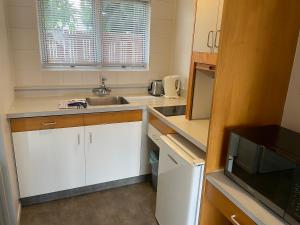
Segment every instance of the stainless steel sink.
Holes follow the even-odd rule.
[[[86,98],[87,102],[90,106],[94,106],[111,105],[118,105],[129,104],[129,103],[124,97],[118,96],[108,96],[104,97],[92,97]]]

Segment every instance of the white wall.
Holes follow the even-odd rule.
[[[189,75],[190,61],[191,57],[194,26],[195,14],[196,0],[177,0],[176,6],[175,21],[174,43],[172,59],[171,64],[171,73],[173,74],[180,75],[185,77],[184,82],[188,79]],[[186,88],[187,81],[183,83],[183,88]]]
[[[287,98],[286,101],[285,108],[282,121],[282,126],[283,126],[290,129],[300,133],[300,36],[299,34],[298,44],[295,56],[293,69],[292,71]]]
[[[14,61],[16,87],[47,86],[94,85],[99,83],[99,72],[55,72],[43,71],[40,67],[37,22],[35,7],[35,0],[9,0],[8,14],[9,30],[11,35]],[[150,71],[144,72],[103,72],[102,75],[108,78],[108,84],[126,85],[127,84],[148,84],[150,80],[161,78],[166,75],[168,75],[170,70],[171,40],[173,36],[173,28],[176,5],[176,0],[151,0],[152,10],[151,37],[150,62]]]
[[[1,67],[0,74],[1,81],[0,84],[0,163],[3,168],[4,177],[5,181],[6,199],[9,207],[10,217],[10,221],[6,224],[16,224],[16,219],[18,212],[19,207],[17,181],[16,177],[14,159],[11,141],[9,126],[8,122],[6,118],[6,114],[14,98],[12,69],[11,71],[9,52],[10,54],[7,32],[5,17],[5,9],[4,1],[0,0],[0,69]]]

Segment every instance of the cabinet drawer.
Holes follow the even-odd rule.
[[[82,126],[84,125],[83,120],[83,116],[81,115],[67,115],[63,116],[58,116],[38,117],[28,118],[12,119],[11,122],[11,128],[12,132],[22,132],[26,131],[43,130],[60,128],[77,127]]]
[[[162,137],[159,137],[163,135],[154,127],[150,124],[148,126],[148,136],[156,145],[160,147],[161,142],[161,138]]]
[[[218,209],[232,224],[239,225],[255,225],[256,223],[252,220],[234,204],[218,190],[211,184],[207,181],[206,183],[205,194],[208,199],[214,207]]]
[[[163,122],[160,120],[154,115],[150,113],[149,116],[149,123],[154,127],[162,134],[164,135],[169,134],[176,133],[176,131],[168,126]]]
[[[131,122],[142,121],[142,111],[140,110],[134,110],[132,111],[128,111],[108,112],[101,113],[85,114],[84,117],[84,122],[85,126],[98,125],[103,124],[120,123]]]

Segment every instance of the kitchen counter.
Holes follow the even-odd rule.
[[[164,106],[181,105],[186,104],[185,99],[181,98],[177,99],[169,99],[161,97],[145,96],[124,96],[130,103],[126,105],[92,106],[89,106],[85,109],[58,109],[58,105],[60,101],[88,97],[90,96],[84,96],[45,97],[25,98],[19,98],[15,100],[7,116],[8,119],[13,119],[31,117],[61,115],[76,114],[82,114],[102,112],[120,111],[142,109],[147,109],[147,108],[165,123],[198,147],[204,151],[206,151],[209,124],[209,120],[188,120],[183,116],[176,116],[166,117],[164,116],[154,109],[154,107]]]
[[[14,102],[7,115],[7,118],[11,119],[29,117],[46,116],[61,115],[76,114],[80,114],[102,112],[119,111],[141,109],[145,109],[149,105],[154,106],[152,107],[159,106],[184,105],[186,100],[182,98],[178,99],[167,99],[162,97],[144,96],[123,96],[128,100],[130,104],[123,105],[95,106],[89,106],[85,109],[59,109],[58,106],[59,102],[66,100],[90,97],[85,95],[83,96],[75,96],[53,97],[45,97],[17,98]]]
[[[181,135],[190,141],[195,145],[201,149],[201,150],[206,151],[207,145],[209,126],[209,122],[211,122],[207,119],[199,120],[190,120],[186,119],[185,115],[181,116],[173,116],[167,117],[155,110],[153,106],[149,105],[148,107],[150,112],[154,114],[156,116],[163,122],[173,129]]]
[[[207,181],[220,191],[224,195],[239,208],[257,224],[262,225],[268,225],[270,224],[275,225],[285,225],[284,221],[278,216],[274,214],[271,210],[258,201],[245,190],[224,175],[224,171],[212,173],[207,175]]]

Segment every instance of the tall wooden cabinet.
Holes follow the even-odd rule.
[[[216,63],[216,68],[209,135],[206,162],[206,174],[217,171],[224,168],[227,151],[227,128],[238,126],[250,126],[272,124],[280,124],[283,112],[300,27],[300,0],[248,0],[238,1],[224,0],[223,16],[217,19],[222,26],[220,34],[220,41]],[[205,64],[211,64],[212,59],[211,48],[203,46],[207,38],[207,34],[195,39],[194,50],[206,52],[194,52],[192,57],[188,96],[188,118],[193,106],[193,93],[199,91],[194,88],[196,68]],[[211,204],[207,197],[210,193],[205,189],[202,197],[200,221],[200,225],[218,225],[234,223],[234,221],[228,221],[228,217]],[[195,37],[201,33],[197,27],[201,22],[198,18],[204,15],[197,15],[195,30]],[[198,0],[198,14],[205,9],[205,5],[201,10],[204,0]],[[210,11],[216,15],[217,0],[208,1],[215,6]],[[207,24],[206,32],[212,29],[211,24]],[[212,24],[217,23],[215,19]]]

